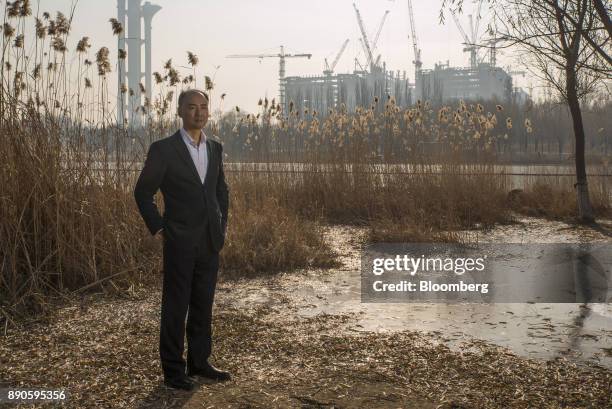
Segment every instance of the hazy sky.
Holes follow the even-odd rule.
[[[201,59],[196,71],[199,86],[203,85],[203,75],[214,76],[215,88],[214,104],[219,108],[217,97],[223,93],[228,94],[222,107],[225,110],[237,105],[247,110],[255,111],[258,98],[268,95],[270,99],[278,95],[278,58],[254,59],[226,59],[227,54],[241,54],[277,53],[284,44],[286,53],[312,53],[312,59],[287,59],[287,75],[314,75],[322,73],[325,57],[331,62],[347,37],[351,40],[336,68],[335,72],[353,72],[355,57],[365,60],[359,42],[360,34],[351,0],[311,0],[307,1],[271,0],[150,0],[163,8],[153,19],[153,71],[161,70],[164,61],[171,57],[175,66],[187,65],[186,50],[194,52]],[[378,50],[389,69],[407,71],[412,83],[414,74],[412,41],[409,37],[408,10],[406,0],[359,0],[355,2],[360,10],[371,42],[386,9],[390,11],[378,43]],[[440,25],[438,19],[440,0],[413,0],[416,27],[424,68],[433,68],[434,63],[449,60],[451,65],[466,66],[469,60],[468,54],[462,52],[463,39],[448,12],[445,25]],[[116,0],[78,0],[69,47],[72,51],[78,39],[85,35],[91,38],[91,57],[103,44],[111,50],[112,61],[116,61],[116,38],[112,34],[108,19],[117,15]],[[69,11],[72,0],[40,0],[40,11]],[[474,2],[466,0],[464,14],[460,18],[465,30],[469,31],[468,16],[475,8]],[[486,27],[488,13],[484,5],[481,33]],[[497,56],[502,66],[512,63],[501,54]],[[519,85],[527,86],[530,81],[518,78]],[[116,85],[116,75],[114,71],[110,78]],[[37,1],[33,0],[33,12],[36,13]],[[180,72],[188,74],[191,70],[179,68]]]

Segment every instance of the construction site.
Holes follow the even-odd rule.
[[[519,88],[514,87],[512,74],[523,74],[496,66],[495,37],[484,41],[479,38],[482,0],[478,2],[473,13],[467,16],[469,20],[469,35],[464,30],[455,11],[451,13],[463,39],[463,51],[470,55],[469,67],[451,67],[449,62],[435,64],[433,69],[423,69],[413,9],[411,0],[407,0],[407,10],[414,69],[412,79],[407,73],[406,68],[394,70],[387,66],[382,55],[376,50],[389,10],[385,11],[374,36],[369,37],[358,6],[353,2],[353,6],[360,35],[359,41],[365,57],[354,57],[354,69],[352,73],[335,73],[335,68],[346,49],[350,39],[345,40],[332,62],[324,61],[325,67],[321,75],[299,76],[286,76],[286,60],[290,58],[312,58],[310,53],[286,53],[282,45],[278,54],[229,55],[228,58],[279,58],[279,100],[285,111],[293,110],[317,112],[323,117],[333,109],[344,109],[353,113],[357,107],[370,107],[375,99],[384,100],[392,97],[400,108],[412,105],[418,100],[428,100],[437,105],[460,99],[523,103],[529,99],[528,95]],[[375,109],[382,109],[382,104],[378,104]]]
[[[469,67],[451,67],[449,62],[435,64],[433,69],[422,70],[421,53],[417,43],[411,1],[408,0],[408,4],[415,57],[415,94],[417,98],[430,101],[438,104],[458,99],[469,100],[477,100],[524,103],[527,97],[523,91],[513,86],[512,74],[525,75],[522,71],[509,71],[497,66],[496,51],[495,45],[498,40],[494,37],[484,41],[480,40],[479,33],[481,19],[481,10],[483,1],[479,0],[475,12],[475,16],[471,14],[467,16],[469,21],[469,36],[465,31],[456,13],[451,11],[453,19],[464,41],[463,51],[469,54],[470,60]],[[481,56],[478,51],[483,47],[488,51]]]

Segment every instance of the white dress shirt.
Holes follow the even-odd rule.
[[[180,131],[182,138],[186,145],[202,183],[204,183],[207,171],[208,161],[207,153],[206,136],[203,130],[201,130],[201,137],[198,145],[195,141],[183,127]]]

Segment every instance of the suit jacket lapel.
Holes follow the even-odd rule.
[[[205,179],[204,181],[204,185],[206,185],[206,183],[209,177],[210,173],[210,169],[212,169],[211,159],[213,155],[211,153],[211,145],[209,139],[210,138],[206,138],[206,142],[207,162],[207,167]]]
[[[198,184],[202,184],[198,173],[194,163],[184,142],[181,135],[180,131],[177,131],[173,136],[173,144],[179,155],[186,163],[191,170],[190,172],[197,182]]]

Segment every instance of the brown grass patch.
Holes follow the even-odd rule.
[[[280,271],[289,271],[297,268],[316,267],[329,267],[337,265],[335,256],[323,238],[320,225],[298,216],[288,209],[279,205],[275,198],[267,198],[251,202],[246,192],[237,191],[232,202],[229,221],[231,225],[227,239],[227,244],[221,254],[223,269],[232,277],[250,277],[257,274],[268,274]]]
[[[537,182],[528,186],[525,190],[511,192],[508,196],[509,207],[520,213],[531,216],[544,217],[552,219],[567,220],[576,219],[577,211],[576,193],[570,183],[560,183],[550,182]],[[601,218],[608,218],[612,217],[612,193],[608,191],[607,186],[602,182],[600,183],[596,180],[590,183],[590,196],[595,216]]]

